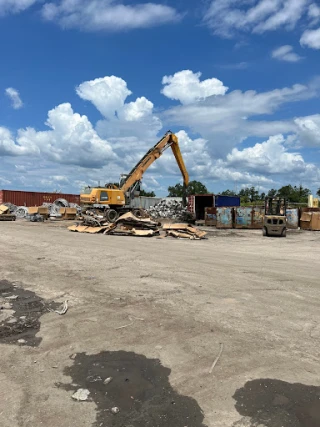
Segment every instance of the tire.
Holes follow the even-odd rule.
[[[286,237],[286,229],[284,228],[282,232],[281,237]]]
[[[108,221],[108,222],[112,223],[116,222],[116,221],[119,217],[119,215],[117,211],[113,209],[110,209],[106,211],[106,217]]]
[[[263,230],[263,236],[266,236],[264,237],[268,236],[268,233],[266,227],[264,227]]]

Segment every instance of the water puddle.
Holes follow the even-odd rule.
[[[246,418],[234,424],[235,427],[247,426],[246,421],[250,419],[250,427],[320,427],[320,387],[312,386],[296,383],[291,384],[283,381],[270,379],[257,379],[246,383],[244,387],[236,391],[233,397],[236,401],[235,407],[239,413]]]
[[[5,280],[0,280],[0,343],[37,346],[41,343],[41,338],[36,336],[40,328],[40,319],[42,315],[48,312],[48,309],[55,309],[59,307],[59,304],[46,301],[34,293]]]
[[[148,359],[144,356],[125,351],[107,352],[91,355],[81,353],[71,356],[74,361],[73,366],[64,368],[64,374],[72,378],[72,384],[57,384],[57,386],[74,393],[80,388],[90,391],[88,399],[95,402],[97,409],[96,421],[93,426],[132,427],[207,427],[203,424],[204,416],[200,407],[193,398],[178,394],[172,387],[169,382],[170,369],[162,366],[158,359]],[[116,407],[120,409],[115,415],[111,410]],[[83,406],[87,402],[78,402]],[[104,380],[112,378],[110,382]]]

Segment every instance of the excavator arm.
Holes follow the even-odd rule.
[[[163,153],[167,148],[171,147],[176,160],[183,177],[184,186],[187,187],[189,182],[189,176],[185,166],[179,146],[177,137],[173,132],[168,131],[165,135],[154,147],[149,150],[146,154],[137,164],[127,176],[122,184],[120,189],[126,193],[128,191],[140,180],[145,172]]]

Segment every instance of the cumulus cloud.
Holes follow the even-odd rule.
[[[107,76],[102,78],[97,78],[93,80],[81,83],[76,89],[77,94],[83,99],[92,102],[95,107],[99,110],[101,114],[107,118],[113,118],[118,110],[123,107],[126,99],[132,92],[127,87],[127,83],[121,78],[113,76]]]
[[[52,130],[44,131],[37,131],[33,128],[19,129],[15,142],[11,134],[6,128],[0,128],[0,154],[10,156],[20,156],[31,155],[45,159],[56,163],[78,165],[83,167],[98,168],[104,166],[107,161],[116,157],[109,143],[101,139],[93,128],[92,125],[86,116],[74,113],[70,104],[66,103],[60,105],[49,112],[46,124]]]
[[[42,13],[43,17],[47,20],[56,22],[63,28],[75,28],[87,31],[113,31],[130,30],[140,28],[146,28],[174,22],[178,21],[181,17],[174,8],[165,5],[153,3],[145,3],[130,5],[124,5],[120,0],[59,0],[61,1],[47,3],[43,6]]]
[[[293,29],[304,14],[308,13],[309,0],[250,0],[252,1],[241,0],[237,1],[233,0],[212,0],[209,7],[204,16],[204,21],[215,34],[227,38],[233,37],[240,32],[245,32],[262,33],[279,29]]]
[[[161,92],[163,94],[167,97],[174,100],[178,100],[183,104],[187,105],[207,98],[211,96],[224,95],[228,89],[221,81],[216,78],[213,78],[200,81],[201,73],[195,73],[190,70],[184,70],[174,74],[173,76],[164,76],[162,82],[164,86]]]
[[[289,152],[285,145],[285,139],[283,135],[279,134],[280,135],[271,136],[268,140],[261,143],[257,143],[253,147],[249,147],[242,150],[235,148],[227,155],[227,159],[228,165],[239,167],[242,169],[247,169],[257,171],[261,173],[274,174],[294,172],[296,173],[305,171],[306,165],[301,154]]]
[[[273,180],[262,175],[253,174],[247,171],[240,171],[233,167],[225,161],[221,159],[217,159],[210,155],[210,142],[202,138],[198,138],[192,139],[185,130],[181,130],[176,133],[187,169],[191,178],[200,179],[208,183],[213,182],[230,182],[243,183],[255,185],[259,183],[272,184]],[[171,152],[166,152],[158,161],[154,168],[153,173],[165,172],[166,176],[176,176],[176,180],[181,179],[179,170]]]
[[[280,180],[309,179],[313,182],[320,174],[315,164],[305,162],[301,154],[292,148],[291,140],[307,146],[319,146],[319,134],[320,120],[318,115],[278,121],[266,119],[266,115],[271,115],[284,104],[314,97],[318,94],[316,85],[310,86],[298,85],[266,92],[246,91],[235,91],[218,96],[210,85],[201,86],[200,74],[191,74],[193,81],[188,99],[181,97],[183,91],[180,85],[173,95],[181,104],[156,115],[153,103],[142,95],[130,101],[132,94],[125,81],[115,76],[104,77],[81,83],[76,89],[79,96],[95,105],[103,116],[94,127],[86,116],[75,113],[69,103],[62,104],[49,111],[46,123],[48,129],[39,131],[32,127],[18,130],[16,136],[5,127],[0,127],[0,152],[2,168],[10,172],[10,180],[31,189],[37,182],[39,190],[60,188],[66,191],[79,191],[79,186],[85,183],[94,185],[98,182],[115,182],[120,174],[129,171],[145,153],[163,134],[172,125],[181,129],[177,134],[185,162],[191,178],[203,180],[214,191],[213,185],[221,186],[222,181],[226,187],[231,183],[242,185],[273,185]],[[165,194],[165,188],[182,178],[172,153],[169,149],[145,174],[147,186]],[[264,142],[240,150],[239,144],[249,137],[266,138]],[[220,87],[226,88],[221,81]],[[211,82],[217,79],[203,80]],[[263,115],[263,120],[256,119]],[[169,87],[171,83],[163,83]]]
[[[294,132],[296,128],[293,120],[278,121],[266,120],[260,121],[256,118],[260,116],[271,115],[284,104],[314,97],[317,95],[317,89],[302,85],[295,85],[291,87],[262,92],[251,91],[234,91],[219,97],[211,97],[199,102],[170,108],[163,114],[166,121],[171,125],[190,128],[194,133],[199,133],[206,139],[210,141],[210,154],[214,156],[223,157],[236,145],[248,137],[268,137],[273,134]]]
[[[19,91],[11,87],[10,87],[5,90],[5,94],[10,98],[12,106],[15,109],[19,109],[23,107],[23,103],[20,97]]]
[[[126,99],[133,93],[128,89],[126,82],[122,79],[114,76],[105,76],[107,77],[99,78],[81,83],[76,89],[77,94],[83,99],[91,102],[100,112],[104,116],[103,120],[98,121],[96,128],[99,134],[105,138],[129,138],[134,136],[140,140],[140,144],[147,140],[154,139],[162,126],[160,119],[153,112],[154,107],[153,103],[143,96],[138,98],[134,101],[126,103]]]
[[[315,3],[313,3],[309,6],[308,15],[311,20],[311,25],[315,25],[320,19],[320,7]]]
[[[295,53],[292,46],[288,45],[285,45],[273,50],[271,54],[272,58],[288,62],[298,62],[303,58],[296,53]]]
[[[320,115],[314,115],[312,116],[303,117],[295,119],[295,122],[298,128],[297,132],[300,143],[306,146],[316,147],[320,147]]]
[[[314,49],[320,49],[320,28],[319,28],[315,30],[306,30],[302,35],[300,41],[301,46],[306,47],[308,47]]]
[[[27,9],[37,2],[39,0],[0,0],[0,16],[12,13],[12,14],[21,12]]]

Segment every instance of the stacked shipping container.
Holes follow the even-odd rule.
[[[69,194],[55,193],[31,192],[22,191],[4,190],[0,190],[0,204],[5,203],[11,203],[17,206],[29,206],[27,207],[36,206],[40,206],[44,203],[52,203],[59,198],[65,199],[70,203],[80,204],[80,195]]]

